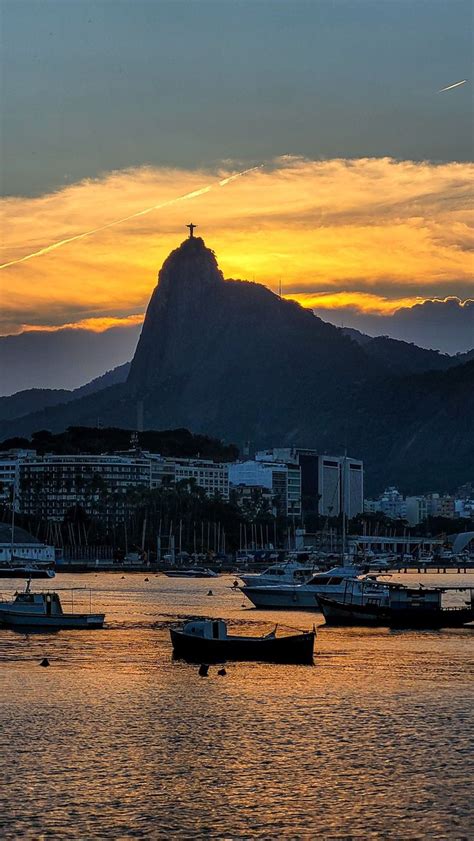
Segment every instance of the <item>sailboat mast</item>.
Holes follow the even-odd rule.
[[[12,507],[12,514],[11,537],[11,561],[13,561],[14,555],[14,541],[15,519],[16,493],[16,476],[13,484]]]
[[[347,458],[346,451],[343,458],[342,470],[341,485],[341,498],[342,520],[342,564],[344,565],[345,560],[346,548],[346,525],[345,502],[345,485],[346,463],[346,456]]]

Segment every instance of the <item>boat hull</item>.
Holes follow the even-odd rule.
[[[74,629],[78,630],[87,629],[95,629],[103,627],[105,616],[104,614],[62,614],[49,616],[29,614],[25,612],[16,612],[13,610],[0,610],[0,623],[9,627],[42,630],[63,630]]]
[[[200,578],[216,578],[218,573],[211,572],[195,571],[191,570],[189,571],[164,571],[165,575],[170,578],[183,578],[187,579]]]
[[[389,624],[388,620],[380,610],[375,611],[373,605],[357,605],[353,603],[344,604],[334,599],[324,597],[320,597],[319,601],[326,623],[332,625],[378,625]]]
[[[442,608],[438,610],[427,608],[410,608],[396,609],[387,605],[357,604],[346,603],[320,596],[320,604],[327,624],[348,625],[374,625],[402,629],[436,629],[454,627],[460,627],[474,620],[474,611],[473,607],[457,608]]]
[[[19,566],[15,567],[0,567],[0,578],[23,578],[27,579],[52,578],[55,576],[55,571],[51,569],[31,568]]]
[[[317,594],[315,592],[301,591],[288,589],[287,591],[272,587],[242,587],[240,591],[259,609],[313,610],[319,610]]]
[[[199,637],[184,633],[178,630],[170,629],[174,657],[192,662],[204,663],[232,661],[260,661],[284,664],[312,664],[315,633],[311,632],[297,635],[283,637],[245,638],[232,637],[222,640]]]

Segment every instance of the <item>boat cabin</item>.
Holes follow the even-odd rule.
[[[15,593],[15,598],[10,608],[19,613],[36,613],[39,615],[61,615],[63,612],[58,593],[52,592],[38,593],[26,592]]]
[[[442,597],[442,589],[431,589],[400,587],[391,585],[389,588],[389,608],[396,610],[417,609],[421,608],[425,610],[441,610],[442,605],[441,601]]]
[[[355,578],[359,575],[360,571],[357,567],[335,567],[327,571],[316,574],[307,583],[308,586],[316,586],[319,588],[323,588],[329,586],[339,585],[348,580]]]
[[[311,576],[314,571],[313,567],[309,566],[303,566],[295,561],[289,561],[283,564],[275,564],[270,566],[261,573],[261,578],[270,577],[274,578],[278,581],[279,577],[291,578],[296,582],[304,582]]]
[[[186,623],[182,630],[184,634],[186,634],[205,639],[223,640],[227,639],[227,627],[225,622],[219,618],[214,620],[197,620]]]

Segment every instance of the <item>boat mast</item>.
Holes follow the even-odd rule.
[[[11,557],[10,559],[13,563],[14,553],[14,540],[15,518],[16,492],[16,476],[13,484],[12,507],[12,514],[11,537]]]
[[[344,566],[345,561],[346,545],[346,525],[345,502],[345,483],[346,461],[347,456],[345,451],[343,459],[342,469],[341,484],[341,499],[342,521],[342,565]]]

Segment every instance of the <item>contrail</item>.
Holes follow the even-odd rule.
[[[468,80],[464,79],[441,89],[437,92],[442,92],[447,91],[460,86],[464,85]]]
[[[152,206],[123,218],[108,223],[101,226],[48,245],[37,251],[1,265],[0,269],[4,269],[50,252],[67,244],[84,238],[114,226],[182,201],[192,199],[205,194],[209,192],[216,187],[222,187],[239,177],[259,169],[265,165],[260,164],[213,183],[204,187],[159,204]]]

